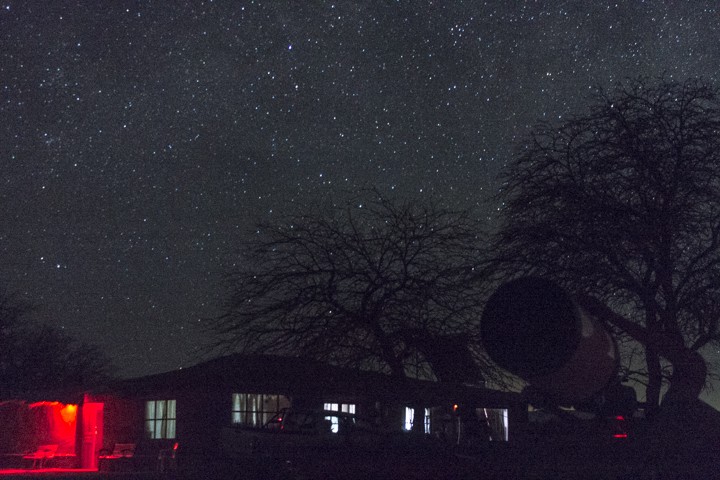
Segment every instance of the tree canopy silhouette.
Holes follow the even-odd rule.
[[[75,339],[55,328],[26,322],[26,317],[31,308],[4,291],[0,291],[0,397],[5,397],[24,392],[66,389],[91,386],[110,378],[113,368],[107,358],[95,347]]]
[[[374,200],[360,205],[356,202],[280,219],[277,223],[261,224],[252,238],[243,244],[235,270],[228,275],[229,292],[225,312],[213,325],[220,336],[218,346],[226,350],[301,355],[345,365],[383,370],[397,376],[429,373],[444,381],[481,381],[484,358],[476,351],[477,323],[481,313],[483,283],[479,281],[476,268],[484,258],[480,224],[468,211],[452,211],[429,203],[392,201],[373,192]]]
[[[549,276],[577,295],[580,303],[610,323],[617,330],[643,345],[644,365],[639,369],[626,366],[628,375],[646,383],[648,405],[659,405],[662,381],[667,375],[661,358],[673,365],[669,393],[696,396],[706,379],[706,366],[698,350],[719,340],[720,310],[720,103],[717,87],[700,80],[676,81],[637,79],[622,83],[609,92],[598,92],[587,112],[558,124],[538,124],[509,166],[502,195],[504,220],[497,239],[497,255],[503,272],[510,275],[534,273]]]

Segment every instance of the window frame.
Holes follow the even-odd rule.
[[[152,440],[173,439],[177,439],[177,403],[176,399],[154,399],[145,401],[145,420],[144,420],[146,436]],[[163,406],[159,410],[158,406]]]
[[[356,413],[356,404],[352,403],[328,402],[323,402],[323,410],[326,412],[335,412],[353,415]],[[337,416],[328,415],[323,418],[330,422],[330,429],[331,433],[339,433],[339,417]]]
[[[283,410],[291,406],[291,398],[283,394],[271,393],[239,392],[233,392],[231,399],[231,412],[230,421],[233,426],[251,428],[261,428],[274,417]],[[268,409],[266,401],[270,399],[274,401],[274,405]]]

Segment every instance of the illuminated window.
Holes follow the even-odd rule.
[[[330,403],[324,403],[324,410],[329,411],[334,411],[352,414],[355,414],[355,404]]]
[[[508,441],[509,436],[508,434],[509,428],[508,409],[496,409],[486,408],[484,411],[486,417],[491,431],[491,439],[495,441]]]
[[[146,402],[145,417],[145,428],[150,439],[172,439],[176,438],[176,400],[155,400]]]
[[[355,404],[329,403],[324,403],[324,410],[327,411],[343,412],[344,413],[355,414]],[[338,433],[339,429],[339,417],[335,416],[327,416],[323,419],[331,421],[331,431],[334,433]]]
[[[290,407],[290,401],[286,396],[270,394],[258,394],[234,393],[232,396],[232,423],[242,425],[256,427],[262,426],[283,409]]]
[[[412,428],[414,421],[415,408],[406,407],[405,410],[405,414],[404,429],[408,431],[412,430]]]
[[[410,407],[405,408],[404,424],[404,428],[407,432],[412,430],[415,418],[415,409]],[[431,433],[430,408],[423,408],[423,429],[424,433],[429,434]]]

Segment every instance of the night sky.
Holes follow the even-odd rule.
[[[268,219],[288,211],[301,211],[329,195],[339,199],[352,190],[370,187],[401,196],[426,196],[444,205],[474,207],[492,226],[499,172],[512,155],[514,145],[538,119],[560,119],[583,108],[593,85],[608,87],[628,76],[647,75],[679,80],[698,75],[716,82],[720,64],[720,12],[715,1],[441,1],[429,2],[181,1],[0,1],[0,282],[38,307],[30,316],[100,346],[118,365],[123,376],[157,372],[192,363],[204,340],[203,319],[217,314],[222,293],[218,283],[233,261],[231,255],[256,218]]]

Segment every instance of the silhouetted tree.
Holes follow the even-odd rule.
[[[27,323],[26,318],[31,308],[3,291],[0,295],[0,396],[9,395],[20,392],[48,390],[90,386],[109,378],[113,370],[107,358],[97,348],[75,339],[55,328]]]
[[[483,284],[478,279],[476,267],[484,257],[480,225],[468,211],[453,211],[425,203],[396,203],[373,192],[374,200],[364,204],[353,203],[261,224],[250,240],[244,243],[234,270],[228,277],[229,289],[226,313],[216,320],[214,327],[220,334],[219,349],[233,351],[304,355],[339,364],[385,370],[396,376],[414,375],[418,371],[431,371],[437,379],[451,381],[478,381],[485,366],[484,359],[476,350],[476,326],[481,313]]]
[[[648,405],[658,405],[664,374],[662,357],[672,365],[669,395],[697,396],[706,379],[706,366],[698,350],[718,341],[720,313],[720,106],[717,87],[696,79],[680,82],[638,79],[619,85],[609,93],[599,91],[588,112],[558,124],[542,124],[536,127],[508,169],[502,197],[504,220],[497,242],[497,257],[505,275],[538,274],[549,276],[577,294],[579,302],[644,347],[645,367],[627,372],[647,384]]]

